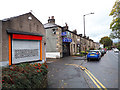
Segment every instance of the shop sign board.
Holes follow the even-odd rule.
[[[72,39],[70,38],[63,38],[63,42],[72,42]]]
[[[66,32],[62,32],[61,35],[62,36],[66,36],[68,34]]]

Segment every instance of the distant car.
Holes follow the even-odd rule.
[[[115,53],[119,53],[119,50],[116,48],[115,48],[113,50]]]
[[[102,57],[104,54],[103,50],[100,50],[101,54]]]
[[[101,49],[100,52],[101,52],[101,56],[102,56],[107,52],[103,49]]]
[[[100,60],[99,59],[101,58],[101,54],[100,50],[90,50],[87,55],[87,60],[94,59]]]

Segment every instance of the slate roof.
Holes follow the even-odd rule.
[[[62,27],[56,24],[51,23],[47,23],[43,25],[45,26],[44,27],[45,29],[50,28],[57,27],[61,27],[62,29]]]

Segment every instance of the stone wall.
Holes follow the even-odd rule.
[[[64,56],[63,55],[62,50],[62,39],[61,32],[62,34],[62,29],[58,27],[58,28],[56,32],[57,38],[57,43],[56,47],[57,45],[56,49],[59,53],[60,51],[60,57]]]
[[[77,52],[77,35],[76,35],[73,33],[71,33],[71,37],[72,41],[70,44],[70,55],[75,55]]]

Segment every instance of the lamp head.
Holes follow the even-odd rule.
[[[92,11],[90,14],[94,14]]]

